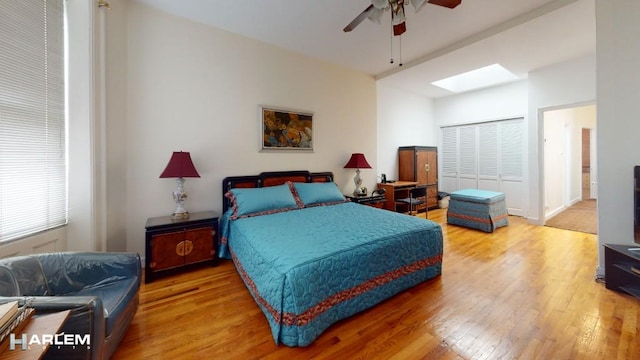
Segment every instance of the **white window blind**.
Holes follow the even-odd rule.
[[[0,5],[0,243],[23,237],[65,224],[67,220],[66,171],[64,40],[64,0],[1,0]]]

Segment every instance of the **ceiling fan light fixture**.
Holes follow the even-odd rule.
[[[402,9],[401,11],[392,13],[392,25],[398,25],[406,21],[406,17],[404,12]]]
[[[405,16],[405,12],[404,5],[408,0],[371,0],[371,4],[343,29],[344,32],[350,32],[362,22],[366,17],[379,24],[382,15],[387,9],[391,9],[392,15],[393,35],[398,36],[402,34],[406,31]],[[462,0],[410,0],[413,6],[417,12],[427,3],[428,3],[449,8],[453,8],[459,5]]]
[[[389,4],[389,0],[371,0],[372,4],[376,9],[385,10],[388,8]]]
[[[384,9],[379,9],[374,7],[374,8],[370,13],[368,16],[368,19],[378,24],[381,24],[381,18],[385,11]]]
[[[421,9],[422,9],[427,2],[426,0],[411,0],[411,4],[412,4],[417,14]]]

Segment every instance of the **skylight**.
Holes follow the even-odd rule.
[[[430,83],[433,85],[457,93],[496,85],[513,81],[518,79],[518,77],[500,65],[498,63],[477,69],[440,80]]]

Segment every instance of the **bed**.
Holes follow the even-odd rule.
[[[441,227],[432,221],[345,201],[330,172],[312,173],[305,171],[268,172],[253,176],[228,177],[223,180],[224,210],[220,225],[220,257],[231,259],[252,296],[267,318],[275,343],[290,346],[307,346],[332,324],[368,308],[400,292],[441,274],[443,240]]]

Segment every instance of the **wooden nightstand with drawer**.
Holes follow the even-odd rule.
[[[188,219],[175,220],[169,216],[149,218],[146,223],[145,268],[145,282],[152,282],[158,275],[173,273],[198,264],[209,263],[213,266],[217,265],[218,231],[218,214],[212,211],[191,213]]]

